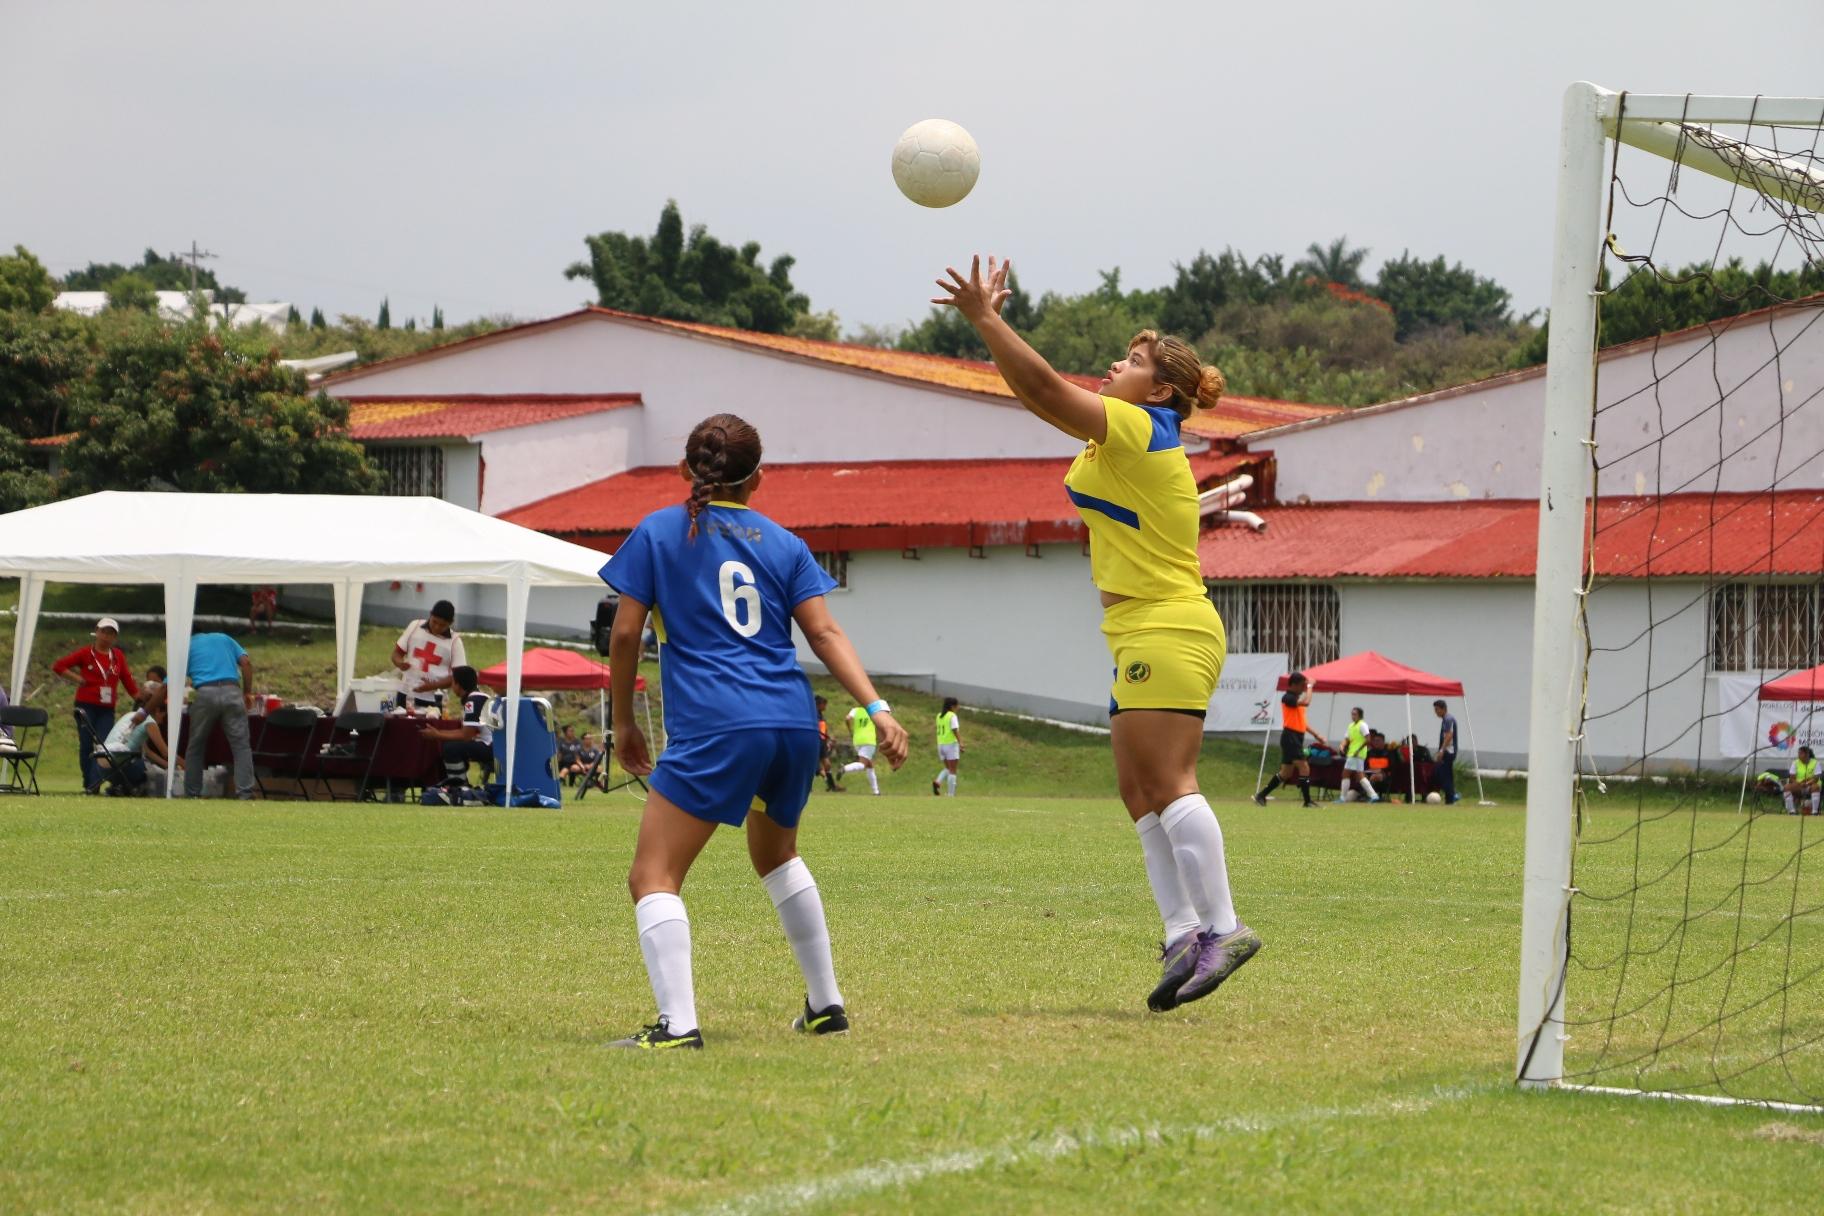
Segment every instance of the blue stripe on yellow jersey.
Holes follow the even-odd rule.
[[[1106,441],[1089,443],[1072,464],[1064,484],[1090,535],[1092,579],[1101,591],[1137,598],[1160,600],[1206,595],[1197,553],[1199,510],[1197,488],[1182,446],[1178,413],[1167,406],[1141,406],[1104,396],[1107,425]]]
[[[600,573],[608,586],[650,607],[660,642],[660,671],[666,734],[676,741],[737,729],[802,727],[814,731],[817,719],[811,684],[798,662],[792,631],[792,611],[803,601],[825,594],[836,585],[797,535],[743,505],[718,501],[706,505],[699,518],[698,536],[689,539],[690,518],[682,505],[664,508],[644,518]]]

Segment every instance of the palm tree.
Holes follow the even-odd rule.
[[[1333,282],[1358,289],[1365,286],[1360,271],[1363,263],[1371,251],[1367,248],[1351,248],[1345,235],[1332,240],[1327,246],[1313,243],[1307,247],[1307,255],[1294,270],[1327,282]]]

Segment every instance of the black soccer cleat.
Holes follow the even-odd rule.
[[[850,1026],[844,1007],[839,1004],[832,1005],[820,1011],[812,1011],[807,998],[802,1012],[792,1023],[793,1029],[801,1033],[816,1035],[836,1035],[849,1033]]]
[[[656,1023],[645,1027],[629,1036],[610,1042],[607,1046],[613,1048],[648,1050],[702,1049],[704,1045],[700,1030],[695,1028],[683,1033],[672,1033],[665,1018],[661,1017]]]

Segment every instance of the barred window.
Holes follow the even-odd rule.
[[[1718,587],[1711,597],[1711,671],[1798,670],[1817,666],[1820,661],[1820,626],[1824,626],[1819,583],[1769,585],[1734,583]]]
[[[1333,587],[1313,584],[1258,584],[1210,583],[1210,596],[1224,622],[1230,653],[1288,653],[1292,670],[1300,670],[1340,658],[1340,605]]]
[[[848,588],[848,564],[850,555],[847,551],[817,553],[813,555],[822,569],[836,580],[838,587],[844,589]]]
[[[368,448],[368,458],[382,474],[382,493],[390,495],[444,497],[444,454],[441,448],[433,446],[397,446],[377,445]]]

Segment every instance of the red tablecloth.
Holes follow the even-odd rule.
[[[434,784],[444,779],[440,741],[424,737],[425,728],[445,723],[421,717],[387,717],[374,759],[369,782],[392,780],[419,786]],[[284,752],[290,761],[261,760],[261,765],[285,777],[296,770],[296,757],[306,749],[312,758],[305,766],[306,775],[314,777],[319,773],[330,778],[360,778],[366,763],[336,758],[318,759],[321,748],[328,742],[333,731],[333,718],[320,718],[308,736],[302,731],[274,731],[265,738],[265,717],[253,712],[249,716],[249,735],[255,752]],[[206,762],[211,765],[231,765],[232,755],[223,732],[216,730],[206,745]],[[191,720],[187,715],[183,722],[177,754],[185,755]]]

